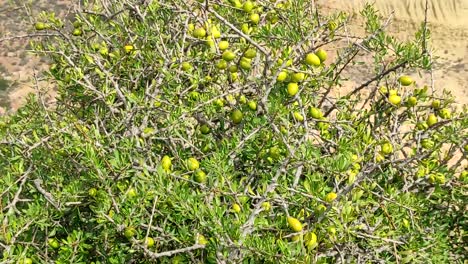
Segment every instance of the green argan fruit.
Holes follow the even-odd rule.
[[[229,42],[227,41],[220,41],[218,44],[218,48],[223,51],[227,49],[229,46]]]
[[[250,59],[254,58],[256,55],[256,50],[252,48],[250,48],[246,50],[243,56]]]
[[[46,28],[46,24],[42,22],[36,22],[35,27],[35,29],[39,31],[47,29]]]
[[[289,83],[287,87],[287,91],[290,97],[291,96],[295,96],[298,92],[299,88],[298,90],[298,85],[299,84],[293,82]]]
[[[396,106],[400,104],[401,102],[401,97],[397,95],[390,95],[388,99],[391,104]]]
[[[168,156],[166,155],[162,157],[161,163],[162,169],[167,172],[170,172],[172,164],[171,158]]]
[[[292,74],[291,78],[291,82],[295,83],[302,82],[305,78],[305,74],[303,73],[295,73],[293,74]]]
[[[238,109],[234,110],[231,114],[231,119],[234,124],[238,124],[241,123],[241,122],[243,118],[243,113]]]
[[[438,120],[435,114],[430,114],[427,118],[426,122],[429,127],[430,127],[434,125],[438,122]]]
[[[400,83],[403,86],[408,86],[414,83],[413,79],[409,76],[402,76],[398,79]]]
[[[190,63],[188,62],[183,62],[181,65],[182,70],[185,71],[189,71],[192,67]]]
[[[391,154],[392,152],[393,154],[393,147],[391,143],[387,142],[381,145],[381,150],[382,154],[387,155]]]
[[[286,80],[288,76],[288,73],[284,71],[282,71],[278,74],[277,79],[277,81],[282,82]]]
[[[412,96],[408,98],[406,102],[407,104],[407,106],[412,107],[416,105],[417,103],[417,98],[413,96]]]
[[[326,51],[322,49],[318,49],[315,53],[318,58],[319,56],[320,61],[323,63],[327,58],[327,53]]]
[[[227,61],[223,59],[224,60],[220,60],[216,65],[216,68],[222,70],[226,69],[228,66],[228,65]]]
[[[204,38],[206,35],[206,30],[204,28],[198,27],[200,28],[196,28],[193,32],[193,36],[197,38]]]
[[[195,173],[195,177],[194,178],[197,183],[206,183],[207,177],[206,173],[204,171],[200,170],[199,170]]]
[[[126,227],[124,231],[124,236],[129,239],[133,238],[136,234],[137,233],[135,228],[133,227]]]
[[[200,126],[200,130],[202,134],[209,134],[211,129],[210,128],[207,124],[204,124]]]
[[[320,66],[321,62],[321,60],[317,55],[313,53],[310,53],[306,55],[305,62],[307,65],[316,66]]]
[[[310,116],[315,119],[321,119],[323,118],[323,114],[321,110],[319,108],[311,107],[309,111]]]
[[[259,14],[255,13],[252,13],[250,16],[250,21],[254,24],[258,24],[260,19],[260,18]]]
[[[224,60],[229,62],[230,61],[234,60],[234,59],[236,56],[234,52],[227,50],[225,51],[224,51],[222,55],[222,59],[224,59]]]
[[[252,12],[252,11],[254,8],[254,3],[251,1],[250,0],[246,1],[243,5],[243,10],[248,13]]]
[[[190,171],[194,171],[198,169],[200,165],[197,159],[192,157],[187,160],[187,166]]]
[[[74,29],[72,33],[74,37],[75,36],[81,36],[82,34],[82,30],[78,28],[77,28],[75,29]]]

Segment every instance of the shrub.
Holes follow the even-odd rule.
[[[410,76],[431,69],[432,61],[427,47],[429,32],[424,24],[413,40],[402,42],[385,33],[386,24],[370,4],[362,12],[367,37],[344,42],[349,15],[342,13],[324,15],[309,1],[290,1],[277,4],[267,1],[102,1],[78,8],[74,22],[44,12],[37,20],[50,35],[31,44],[36,53],[54,62],[46,74],[58,86],[57,105],[45,108],[40,97],[31,97],[25,106],[1,121],[1,215],[0,246],[6,263],[18,261],[41,263],[238,263],[326,263],[339,261],[398,262],[406,263],[462,261],[463,249],[460,245],[463,232],[467,171],[462,171],[467,151],[467,108],[455,110],[450,94],[437,95],[423,83],[415,82]],[[361,84],[340,97],[337,92],[343,85],[345,71],[351,68],[368,72],[360,77]],[[362,53],[371,58],[369,67],[359,62]]]

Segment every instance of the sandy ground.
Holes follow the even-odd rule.
[[[431,48],[436,61],[433,73],[433,82],[431,80],[431,74],[426,74],[421,78],[415,74],[411,74],[417,81],[418,85],[424,85],[433,83],[436,91],[440,93],[445,89],[451,92],[455,97],[458,105],[464,104],[468,104],[468,0],[428,0],[427,13],[427,19],[429,23],[429,28],[431,32]],[[403,40],[412,37],[425,18],[425,0],[374,0],[376,6],[383,17],[393,16],[393,19],[387,29],[393,35]],[[318,0],[317,3],[324,8],[324,12],[344,11],[357,14],[368,1],[362,0]],[[353,33],[358,34],[363,32],[356,27],[352,29]],[[354,22],[359,25],[360,21],[357,18]],[[352,79],[350,85],[353,85]]]
[[[428,19],[432,33],[432,48],[437,59],[436,69],[434,73],[434,85],[439,92],[446,89],[452,92],[459,104],[468,104],[468,0],[428,0]],[[1,41],[5,37],[23,35],[33,32],[29,14],[10,1],[0,0],[0,45],[0,77],[9,80],[13,85],[8,91],[0,96],[6,97],[10,102],[10,109],[14,111],[23,104],[28,93],[35,91],[31,77],[47,64],[46,62],[31,56],[26,52],[28,40],[26,38],[16,39],[12,41]],[[383,16],[388,16],[393,13],[394,19],[388,28],[391,33],[403,39],[413,36],[418,26],[424,20],[425,0],[374,0],[377,6]],[[353,13],[359,11],[363,6],[366,0],[315,0],[318,4],[324,7],[323,12],[330,12],[341,10]],[[41,10],[55,10],[57,14],[65,14],[70,8],[69,1],[47,1],[34,1],[33,15],[37,15]],[[419,84],[423,85],[429,82],[428,75],[418,78],[414,74]],[[352,87],[362,82],[353,78],[346,84]],[[359,31],[359,18],[356,22],[356,33]],[[351,71],[350,76],[360,76]],[[5,109],[0,108],[0,114],[4,113]]]

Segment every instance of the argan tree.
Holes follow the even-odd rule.
[[[344,13],[326,14],[312,1],[169,0],[163,1],[99,0],[74,7],[75,16],[71,21],[46,12],[38,16],[30,31],[42,31],[30,44],[34,52],[52,62],[43,77],[58,87],[55,105],[46,105],[41,95],[31,96],[26,105],[14,114],[2,117],[0,125],[0,250],[3,263],[183,263],[461,263],[466,256],[462,243],[466,213],[468,115],[467,107],[455,109],[451,95],[434,86],[429,77],[419,81],[433,66],[428,27],[424,23],[412,40],[402,42],[385,32],[390,19],[384,18],[369,4],[361,12],[365,37],[355,37],[348,29],[350,16]],[[359,84],[352,87],[344,87],[349,70],[362,73],[354,78]]]

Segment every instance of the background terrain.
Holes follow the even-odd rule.
[[[34,1],[30,10],[26,8],[22,1],[14,1],[0,0],[0,53],[0,114],[17,109],[23,103],[28,93],[35,92],[34,86],[36,82],[33,78],[47,63],[29,55],[27,51],[28,38],[22,37],[34,33],[32,27],[31,14],[37,14],[44,10],[53,10],[62,16],[70,15],[72,8],[71,1]],[[468,104],[468,41],[468,0],[429,0],[427,10],[432,39],[432,48],[437,59],[436,68],[432,75],[435,86],[439,90],[446,89],[452,92],[459,104]],[[413,35],[424,20],[425,0],[376,0],[376,7],[387,17],[393,14],[393,20],[388,27],[389,32],[403,39]],[[337,0],[320,0],[316,2],[323,7],[325,12],[330,11],[342,10],[348,12],[358,12],[366,1],[360,0],[341,1]],[[356,76],[363,77],[362,72],[346,72],[350,80],[344,85],[352,87],[361,81]],[[357,35],[362,28],[361,21],[357,20],[351,26],[350,31]],[[53,94],[53,86],[41,82],[40,86]]]

